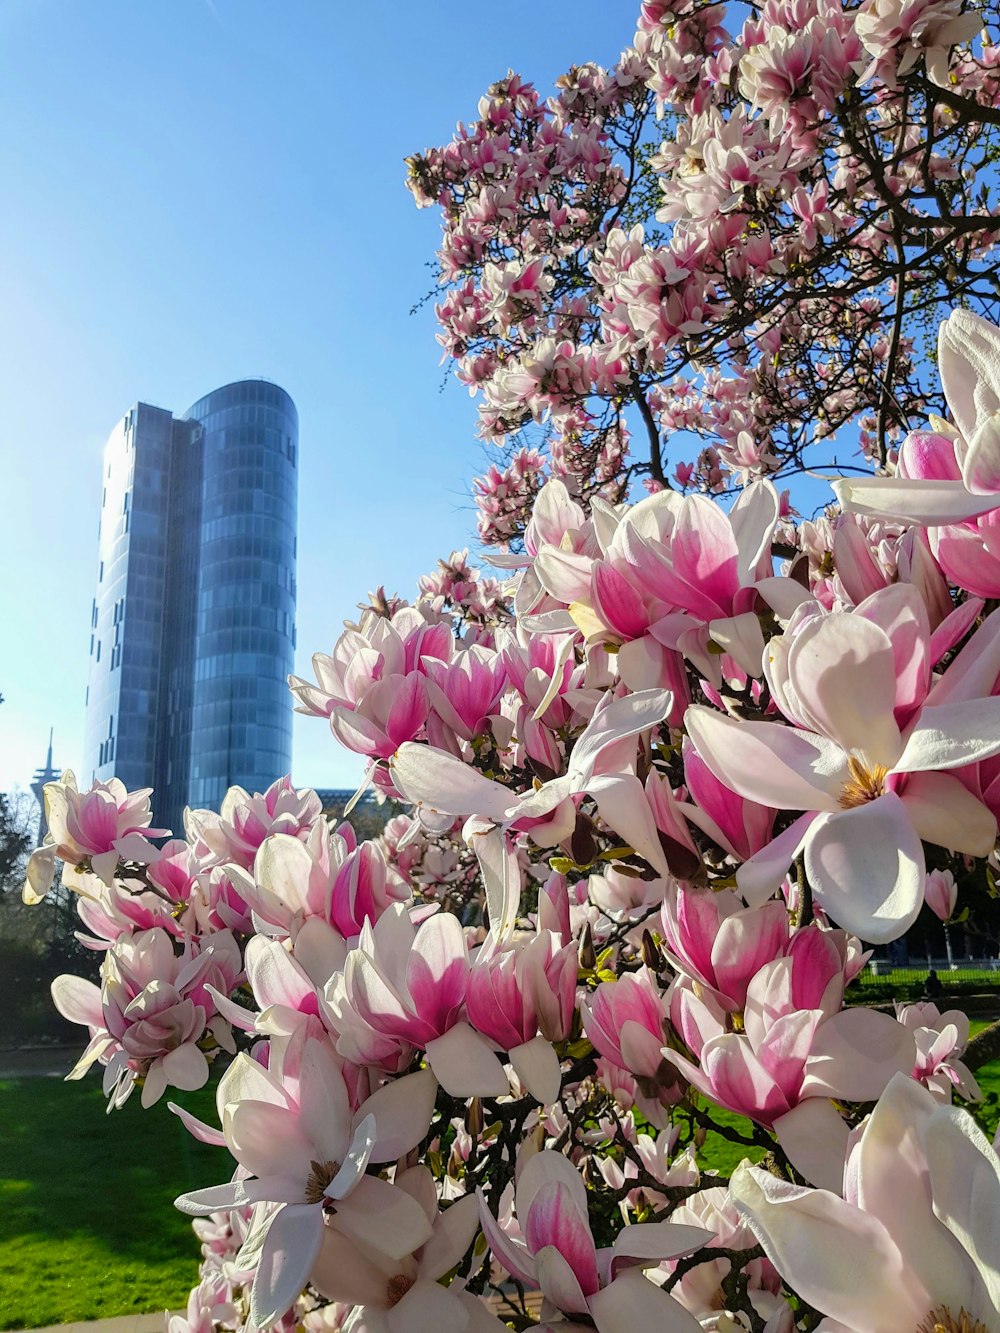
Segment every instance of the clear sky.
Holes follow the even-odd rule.
[[[262,375],[288,388],[300,413],[298,671],[308,675],[311,652],[328,650],[358,601],[379,582],[406,596],[439,556],[474,541],[469,481],[483,463],[471,401],[440,367],[431,309],[407,313],[428,288],[439,223],[433,211],[417,212],[402,184],[407,153],[448,140],[457,120],[471,120],[485,88],[512,66],[545,90],[574,61],[611,62],[632,36],[637,0],[504,0],[503,4],[410,0],[2,0],[0,27],[0,497],[0,790],[27,783],[55,726],[57,766],[80,765],[91,601],[95,587],[102,445],[116,422],[137,398],[181,412],[205,392],[234,379]],[[297,718],[292,775],[298,784],[352,786],[362,768],[316,720]]]

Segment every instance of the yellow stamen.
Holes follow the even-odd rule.
[[[882,765],[875,765],[870,768],[852,755],[847,762],[851,776],[850,780],[842,784],[838,803],[846,809],[854,808],[875,800],[885,794],[885,779],[889,771],[887,767]]]
[[[989,1333],[986,1325],[961,1308],[957,1316],[943,1305],[931,1310],[917,1329],[915,1333]]]

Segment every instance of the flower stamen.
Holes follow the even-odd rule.
[[[336,1175],[340,1168],[340,1163],[330,1160],[322,1163],[311,1160],[310,1165],[312,1169],[307,1181],[305,1191],[305,1203],[310,1204],[324,1203],[326,1189]]]
[[[870,768],[852,755],[847,761],[851,778],[842,784],[838,802],[844,809],[851,809],[875,800],[885,794],[885,780],[889,770],[885,765],[874,765]]]
[[[987,1326],[970,1314],[962,1307],[956,1317],[947,1307],[942,1305],[931,1310],[918,1327],[915,1333],[989,1333]]]

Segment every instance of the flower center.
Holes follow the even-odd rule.
[[[956,1317],[947,1307],[942,1305],[931,1310],[917,1329],[915,1333],[990,1333],[985,1325],[962,1308]]]
[[[875,800],[885,794],[885,779],[889,771],[887,767],[882,765],[875,765],[870,768],[852,755],[847,762],[851,778],[842,784],[838,803],[845,809],[854,808]]]
[[[401,1273],[396,1275],[389,1280],[387,1290],[390,1309],[398,1304],[414,1284],[414,1279]],[[974,1333],[970,1328],[969,1333]]]
[[[336,1175],[340,1168],[340,1164],[335,1161],[329,1160],[322,1163],[315,1161],[310,1162],[312,1170],[305,1187],[305,1203],[310,1204],[319,1204],[324,1202],[326,1189]]]

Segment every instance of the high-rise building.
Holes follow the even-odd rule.
[[[292,702],[286,686],[295,646],[297,459],[297,411],[287,392],[272,383],[251,379],[230,384],[199,399],[182,417],[144,403],[135,404],[113,431],[105,448],[97,594],[93,602],[83,781],[119,777],[129,789],[153,786],[155,823],[179,831],[183,806],[216,807],[231,784],[261,790],[290,768]]]

